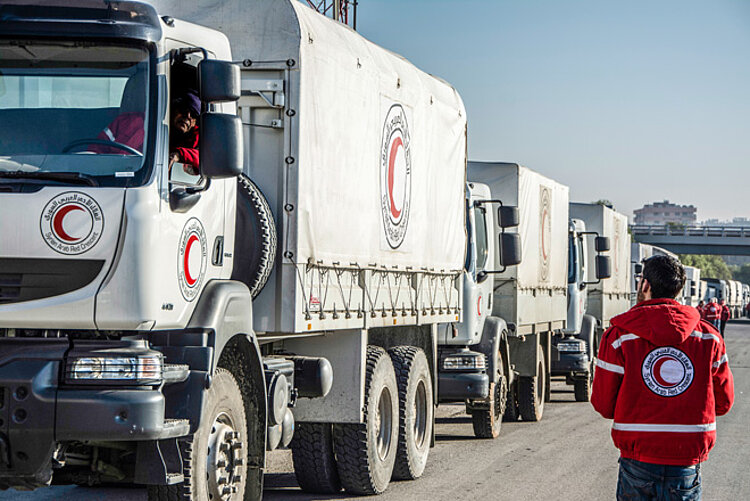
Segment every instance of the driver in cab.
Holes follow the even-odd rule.
[[[169,166],[170,172],[173,164],[178,162],[183,164],[183,170],[189,175],[198,175],[200,163],[198,147],[199,143],[198,120],[201,110],[201,101],[195,91],[189,90],[173,101],[172,106],[173,117],[170,138],[170,155]]]

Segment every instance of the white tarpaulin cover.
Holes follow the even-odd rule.
[[[610,239],[610,250],[606,253],[611,259],[611,277],[591,286],[591,290],[599,290],[605,293],[630,293],[631,256],[630,252],[631,248],[630,236],[627,231],[628,225],[627,216],[601,204],[583,203],[570,203],[570,217],[583,220],[586,225],[587,231],[594,231]],[[589,264],[587,281],[596,281],[594,264],[596,254],[592,238],[588,247],[587,261]]]
[[[230,38],[234,60],[249,59],[257,62],[294,60],[293,75],[287,82],[286,97],[291,106],[296,108],[287,155],[294,157],[284,189],[259,183],[272,200],[282,191],[290,196],[283,203],[293,205],[286,228],[281,228],[283,251],[298,263],[351,264],[448,271],[462,269],[465,250],[465,225],[464,192],[466,153],[466,118],[463,104],[454,87],[419,70],[403,58],[373,44],[348,27],[323,16],[296,0],[153,0],[160,13],[220,30]],[[283,169],[284,165],[269,165],[262,168]]]

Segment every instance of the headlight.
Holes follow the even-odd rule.
[[[580,352],[584,351],[582,343],[564,342],[566,343],[558,343],[557,348],[559,352]]]
[[[467,353],[463,353],[450,355],[444,358],[442,365],[444,370],[486,370],[486,362],[483,354],[474,352],[469,352]]]
[[[158,355],[146,355],[142,356],[117,356],[97,357],[91,356],[69,359],[66,372],[66,377],[69,382],[90,383],[100,383],[113,382],[118,383],[159,384],[162,379],[162,357]]]

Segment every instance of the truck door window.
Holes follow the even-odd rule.
[[[484,209],[480,207],[475,207],[473,210],[474,214],[476,253],[476,272],[484,271],[488,260],[487,228]]]
[[[198,78],[197,66],[203,58],[202,52],[196,52],[184,54],[174,52],[170,67],[170,122],[169,167],[170,181],[177,184],[192,185],[201,182],[199,159],[198,141],[199,135],[198,121],[202,106],[199,99]]]
[[[568,249],[569,249],[568,272],[568,283],[575,283],[577,279],[577,267],[575,238],[574,234],[569,234],[569,244]]]
[[[579,262],[577,273],[579,274],[579,279],[582,283],[587,278],[584,273],[586,265],[586,255],[584,251],[583,238],[585,237],[579,236],[576,243],[577,251],[578,258]]]

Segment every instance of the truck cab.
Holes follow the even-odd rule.
[[[595,339],[597,323],[596,318],[586,312],[588,287],[592,282],[587,281],[589,266],[587,261],[589,253],[589,236],[594,235],[597,254],[595,266],[597,281],[609,277],[609,257],[600,254],[609,250],[609,243],[607,237],[600,237],[596,232],[588,232],[584,221],[572,218],[569,225],[568,248],[568,316],[566,328],[552,339],[552,354],[551,371],[553,376],[566,376],[566,383],[574,385],[576,401],[588,401],[590,394],[593,375],[593,364],[596,354],[595,349],[596,343]]]
[[[507,328],[503,320],[492,315],[493,307],[493,282],[491,275],[498,272],[494,267],[497,261],[504,267],[520,263],[520,240],[517,234],[504,233],[504,229],[517,225],[517,207],[503,206],[500,200],[493,200],[490,189],[486,184],[469,182],[466,187],[466,213],[467,243],[463,287],[463,321],[444,325],[440,331],[438,352],[439,356],[439,402],[466,402],[467,412],[472,415],[475,434],[482,438],[495,438],[499,432],[508,387],[515,380],[508,361]],[[496,220],[493,206],[499,204],[497,215],[499,225],[503,230],[498,239],[494,232]]]

